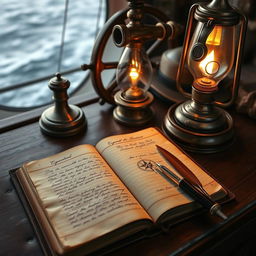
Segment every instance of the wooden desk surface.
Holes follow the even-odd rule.
[[[205,255],[222,255],[240,255],[245,250],[253,250],[249,245],[256,242],[256,159],[255,155],[256,149],[256,122],[244,116],[231,112],[235,123],[236,140],[230,149],[224,152],[206,155],[191,153],[191,156],[236,195],[236,200],[224,206],[223,211],[232,218],[221,224],[218,218],[209,216],[206,212],[174,226],[167,234],[162,234],[155,237],[139,241],[114,252],[110,255],[150,255],[154,256],[169,255],[201,255],[205,252]],[[84,107],[83,108],[88,121],[88,128],[86,133],[71,138],[63,139],[52,138],[42,134],[36,122],[0,134],[0,225],[0,255],[43,255],[33,231],[15,191],[10,181],[8,170],[16,168],[25,162],[45,157],[77,145],[86,143],[93,144],[105,136],[135,131],[137,129],[125,127],[116,123],[112,117],[112,107],[106,104],[101,107],[97,102]],[[155,113],[155,120],[149,125],[161,127],[162,122],[169,105],[156,100],[153,105]],[[256,253],[243,255],[256,255]]]

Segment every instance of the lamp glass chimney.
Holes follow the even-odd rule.
[[[152,78],[152,66],[150,61],[146,53],[143,48],[140,44],[133,44],[125,47],[125,48],[118,64],[116,72],[116,79],[119,87],[122,92],[123,97],[127,100],[140,100],[145,98],[145,94],[148,90],[150,86]]]
[[[194,78],[194,84],[198,88],[202,90],[207,90],[216,89],[219,82],[229,73],[232,68],[234,60],[235,50],[235,26],[225,26],[215,25],[212,30],[209,34],[205,42],[206,52],[204,57],[200,60],[196,60],[191,56],[193,48],[197,41],[203,29],[204,23],[198,21],[198,23],[192,38],[190,44],[188,51],[188,67]]]

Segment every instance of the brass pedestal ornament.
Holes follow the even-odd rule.
[[[87,122],[85,116],[83,112],[79,107],[72,105],[68,105],[68,99],[67,90],[70,86],[70,82],[66,79],[62,77],[60,73],[57,73],[55,77],[51,79],[49,83],[49,87],[53,92],[54,106],[51,107],[43,112],[39,121],[39,124],[42,132],[48,135],[56,137],[67,137],[75,135],[81,132],[86,130],[87,126]]]
[[[204,153],[209,153],[221,151],[227,148],[232,142],[234,138],[233,123],[231,116],[225,110],[220,108],[231,106],[234,102],[237,96],[239,84],[242,54],[246,30],[247,21],[244,15],[231,7],[227,0],[214,0],[209,3],[202,3],[196,4],[191,7],[185,37],[184,44],[176,79],[178,90],[185,96],[191,98],[191,100],[172,106],[169,110],[164,120],[163,129],[168,136],[172,138],[179,144],[189,151]],[[234,74],[230,97],[224,102],[216,100],[216,95],[220,81],[223,80],[233,68]],[[192,93],[190,94],[183,89],[181,82],[184,71],[185,64],[187,64],[188,68],[194,79],[192,86]],[[198,21],[192,37],[193,20]]]

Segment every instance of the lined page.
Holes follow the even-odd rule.
[[[165,180],[158,174],[153,171],[151,167],[157,162],[167,166],[175,172],[159,153],[156,148],[156,144],[171,152],[185,164],[199,179],[207,191],[212,194],[220,190],[221,186],[216,182],[188,157],[173,144],[168,140],[155,128],[148,128],[137,132],[128,134],[112,136],[104,139],[99,142],[96,147],[112,168],[126,185],[155,221],[166,211],[177,206],[189,203],[191,199],[179,191],[175,185],[172,185]]]
[[[24,168],[28,173],[41,204],[60,241],[65,248],[73,247],[96,238],[105,234],[135,220],[149,217],[140,205],[110,168],[94,147],[88,145],[86,146],[79,146],[53,156],[26,164]]]

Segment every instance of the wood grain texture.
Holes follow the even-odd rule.
[[[255,228],[255,208],[256,192],[255,188],[256,180],[256,159],[255,155],[256,149],[256,125],[255,121],[231,111],[235,124],[236,140],[228,151],[206,155],[189,153],[192,158],[209,171],[215,177],[236,195],[236,200],[223,206],[223,211],[228,215],[233,215],[232,220],[224,225],[219,224],[219,219],[209,216],[206,212],[174,226],[168,233],[159,235],[152,238],[139,241],[110,254],[113,255],[171,255],[178,255],[178,249],[186,247],[183,251],[179,250],[179,256],[192,251],[199,253],[206,252],[215,247],[217,251],[221,249],[228,253],[234,251],[239,239],[240,244],[247,239],[243,232],[245,227],[249,237],[253,236]],[[83,107],[88,123],[87,132],[71,138],[59,139],[46,136],[41,133],[38,122],[32,123],[0,134],[0,192],[0,215],[1,219],[0,228],[1,232],[0,241],[1,254],[6,255],[43,255],[35,237],[21,204],[14,190],[9,178],[8,170],[19,167],[24,162],[45,157],[80,144],[95,144],[102,138],[110,135],[130,132],[138,130],[139,128],[125,127],[115,122],[112,117],[113,107],[107,104],[102,106],[96,103]],[[140,128],[144,128],[148,126],[156,126],[161,128],[165,114],[169,106],[156,100],[153,105],[156,118],[146,126]],[[199,242],[192,242],[191,246],[185,247],[187,243],[203,234],[209,234]],[[233,235],[234,239],[225,240],[226,234]],[[226,241],[226,246],[219,244],[220,240]],[[246,224],[252,222],[250,226],[251,231]]]

